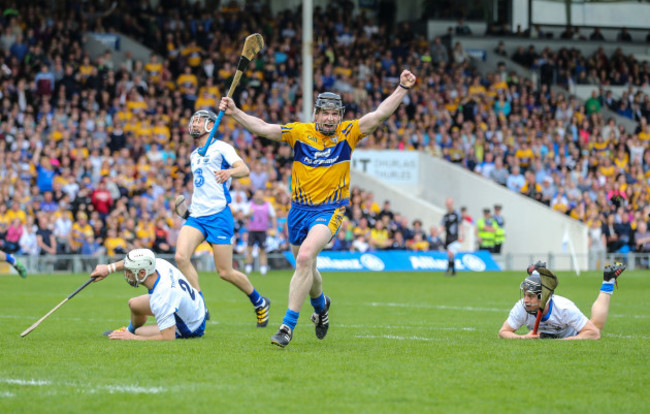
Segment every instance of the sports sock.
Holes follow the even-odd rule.
[[[13,266],[16,262],[16,260],[12,255],[7,253],[6,256],[6,260],[9,264]]]
[[[449,260],[449,269],[453,271],[455,271],[455,260],[451,259],[453,260]]]
[[[128,328],[127,326],[127,330],[131,333],[134,334],[136,329],[132,324],[130,321]]]
[[[324,293],[320,293],[322,294],[318,297],[310,299],[315,312],[317,313],[321,313],[325,309],[325,305],[326,305]]]
[[[297,321],[299,317],[299,312],[292,311],[291,309],[287,309],[286,313],[283,319],[283,324],[284,324],[290,327],[292,331],[294,330],[297,323]]]
[[[615,279],[613,278],[608,281],[604,281],[601,286],[600,291],[611,295],[613,292],[615,284]]]
[[[264,300],[263,299],[261,295],[254,289],[252,293],[248,295],[249,298],[252,304],[256,307],[263,305]]]

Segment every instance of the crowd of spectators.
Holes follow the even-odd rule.
[[[188,157],[194,146],[185,128],[193,111],[203,108],[213,109],[230,81],[242,38],[252,31],[262,31],[267,46],[251,66],[235,96],[241,108],[275,124],[297,121],[303,97],[300,82],[300,12],[285,11],[276,16],[254,1],[245,14],[234,4],[211,11],[198,2],[180,8],[162,0],[155,10],[146,1],[135,3],[120,2],[112,14],[76,1],[63,10],[48,10],[49,3],[14,6],[3,11],[0,44],[0,193],[6,202],[0,205],[0,249],[28,254],[122,252],[134,247],[149,247],[160,253],[172,252],[182,222],[171,213],[170,201],[177,194],[191,195],[192,183]],[[590,225],[596,222],[605,233],[607,220],[631,225],[627,239],[615,231],[619,241],[634,249],[635,233],[648,216],[650,152],[646,150],[650,129],[643,121],[639,132],[631,134],[571,97],[555,94],[544,85],[539,89],[515,73],[498,70],[482,78],[459,43],[444,45],[439,38],[431,44],[403,23],[391,33],[364,14],[349,15],[335,3],[315,10],[314,20],[314,90],[342,93],[349,120],[371,111],[395,88],[402,67],[411,67],[420,79],[396,114],[360,145],[365,148],[424,151],[465,167]],[[286,214],[289,209],[290,147],[255,138],[231,120],[224,119],[219,135],[235,146],[252,170],[249,178],[234,181],[232,190],[239,248],[246,243],[246,203],[254,190],[262,188],[278,214],[278,228],[270,230],[272,249],[286,249]],[[346,219],[331,248],[358,250],[396,248],[441,249],[439,228],[424,230],[419,219],[411,223],[385,204],[381,209],[371,194],[354,188]],[[154,52],[146,62],[129,58],[116,68],[109,51],[93,60],[82,49],[85,31],[122,31],[148,44]]]

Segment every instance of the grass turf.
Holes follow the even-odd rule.
[[[330,334],[322,342],[316,339],[309,317],[312,307],[306,302],[291,343],[285,350],[272,346],[268,340],[278,327],[286,307],[290,272],[276,271],[265,277],[254,275],[250,278],[260,293],[272,297],[271,322],[266,329],[256,329],[253,309],[246,297],[215,274],[201,274],[202,285],[212,316],[203,338],[165,343],[108,340],[101,332],[128,324],[127,298],[145,293],[145,288],[133,289],[117,274],[82,291],[24,339],[18,335],[84,282],[88,275],[30,275],[25,281],[15,276],[0,276],[0,413],[89,412],[254,412],[401,412],[584,412],[650,412],[649,319],[644,307],[650,293],[647,271],[627,272],[619,279],[621,288],[614,292],[608,323],[601,341],[500,341],[496,334],[517,299],[522,273],[461,273],[457,278],[447,278],[438,273],[325,273],[324,290],[332,299]],[[558,293],[573,300],[588,317],[602,279],[598,273],[587,273],[580,277],[560,272]]]

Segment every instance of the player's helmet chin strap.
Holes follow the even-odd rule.
[[[345,108],[339,95],[329,92],[318,94],[316,101],[313,115],[315,123],[315,129],[319,132],[327,136],[332,135],[335,133],[342,119],[345,112]],[[337,123],[329,124],[322,124],[317,122],[316,115],[325,110],[334,110],[338,111],[339,118]]]

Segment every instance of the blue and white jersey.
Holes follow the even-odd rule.
[[[584,327],[589,320],[572,301],[564,297],[554,294],[549,302],[549,311],[546,315],[542,317],[538,330],[540,334],[546,334],[558,338],[564,338],[577,335]],[[522,299],[515,304],[510,312],[507,322],[510,327],[516,330],[525,324],[531,332],[534,328],[536,316],[527,313]]]
[[[180,270],[164,259],[156,258],[156,271],[159,275],[153,287],[149,292],[150,298],[150,307],[156,319],[157,325],[161,331],[170,327],[176,325],[176,337],[183,337],[202,336],[205,325],[205,306],[203,298],[190,284]]]
[[[232,146],[220,140],[210,144],[205,157],[200,156],[198,152],[198,148],[191,153],[191,167],[193,175],[193,180],[194,188],[190,210],[191,217],[200,217],[212,215],[221,212],[231,201],[231,196],[229,191],[232,178],[223,183],[217,183],[214,172],[230,168],[236,162],[242,160]]]

